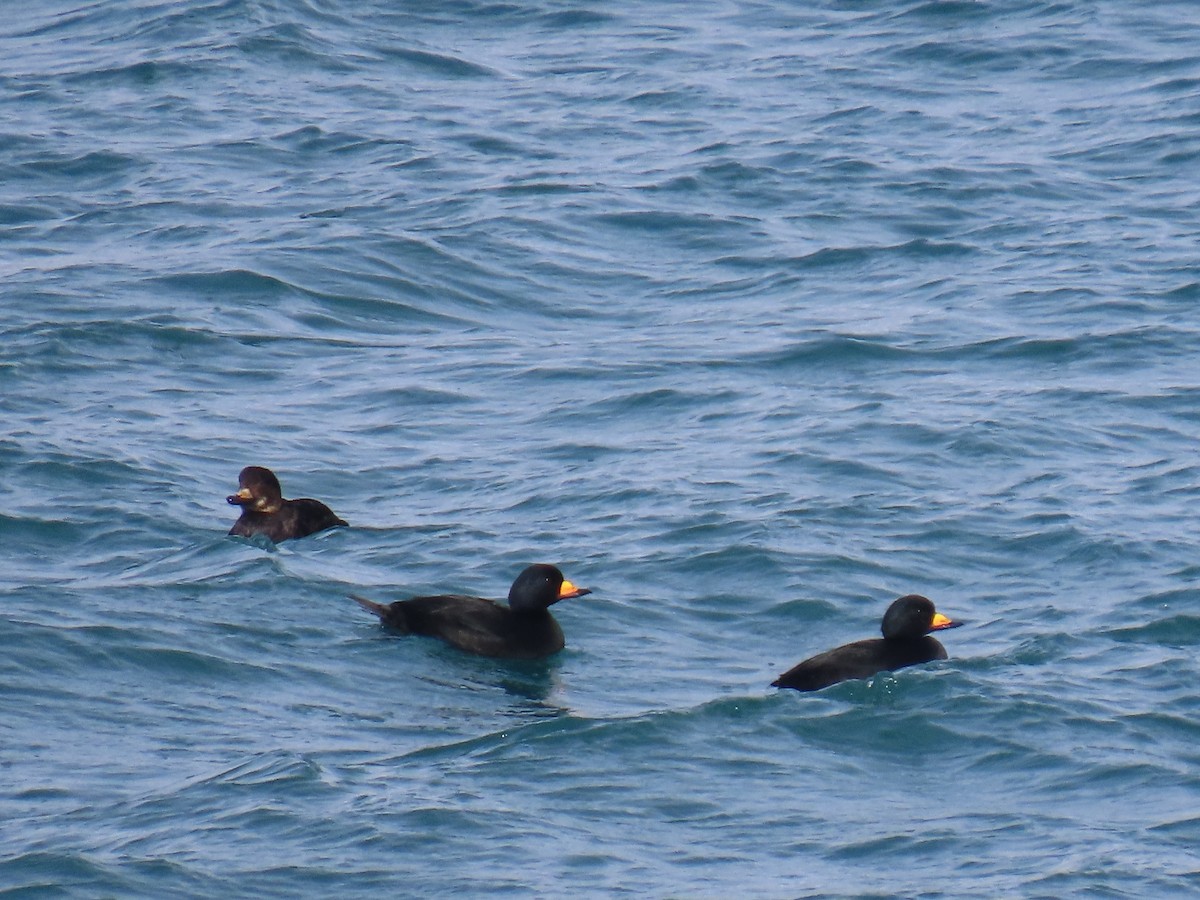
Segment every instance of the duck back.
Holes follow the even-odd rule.
[[[868,678],[880,672],[891,671],[909,666],[947,658],[947,654],[940,642],[928,635],[914,639],[868,639],[844,645],[817,655],[800,663],[779,677],[771,686],[806,691],[815,691],[846,680]]]
[[[261,534],[275,542],[303,537],[337,526],[347,526],[347,522],[338,517],[326,504],[312,498],[300,498],[292,500],[285,500],[276,513],[265,513],[245,509],[228,534],[249,537]]]
[[[437,595],[398,601],[384,607],[386,613],[379,613],[384,624],[395,631],[438,638],[455,647],[469,653],[493,657],[524,659],[540,658],[562,650],[565,644],[562,629],[548,611],[523,612],[519,613],[487,599],[461,595]]]

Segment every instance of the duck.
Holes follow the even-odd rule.
[[[454,594],[416,597],[384,604],[351,594],[358,604],[378,617],[383,626],[395,632],[433,637],[467,653],[480,656],[513,659],[540,659],[561,651],[565,645],[563,631],[548,609],[561,600],[580,597],[592,593],[591,589],[578,587],[566,579],[558,566],[534,563],[521,571],[508,591],[507,606],[486,598]]]
[[[242,507],[241,515],[228,534],[247,537],[262,535],[274,542],[299,538],[334,527],[343,527],[349,524],[336,515],[325,503],[309,498],[283,499],[280,482],[271,470],[258,466],[249,466],[242,469],[239,475],[239,490],[226,498],[229,504]]]
[[[932,601],[922,595],[910,594],[899,598],[890,605],[882,620],[882,638],[862,640],[843,645],[812,657],[796,665],[772,682],[773,687],[809,691],[815,691],[846,680],[868,678],[877,673],[948,658],[945,647],[929,633],[956,627],[963,624],[937,612]]]

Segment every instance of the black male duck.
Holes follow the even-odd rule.
[[[590,589],[575,587],[554,565],[536,564],[523,569],[510,588],[507,607],[486,598],[460,595],[425,596],[383,604],[355,596],[354,601],[378,616],[384,626],[397,632],[435,637],[465,652],[483,656],[516,659],[537,659],[556,653],[565,647],[563,632],[548,608],[560,600],[578,597],[591,593]]]
[[[885,613],[882,623],[883,639],[869,639],[847,644],[817,655],[796,665],[773,682],[771,686],[807,691],[815,691],[846,680],[867,678],[877,673],[947,658],[947,653],[939,641],[929,636],[930,632],[956,627],[960,624],[937,612],[931,600],[919,595],[908,595],[895,600]]]

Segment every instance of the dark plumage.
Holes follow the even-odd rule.
[[[283,498],[279,481],[271,471],[262,467],[250,466],[243,469],[239,476],[239,491],[227,498],[228,504],[242,506],[242,513],[228,534],[248,537],[263,535],[275,542],[302,537],[336,526],[347,526],[347,522],[338,517],[322,502],[307,498],[288,500]]]
[[[507,607],[489,599],[460,595],[425,596],[394,602],[387,605],[354,596],[356,602],[379,617],[383,625],[398,632],[436,637],[457,648],[476,655],[520,659],[540,658],[557,652],[564,647],[564,635],[548,608],[560,600],[586,595],[592,591],[570,584],[556,566],[536,563],[523,570],[510,588]]]
[[[883,638],[864,640],[844,645],[820,654],[800,663],[779,677],[771,686],[807,691],[814,691],[845,680],[867,678],[880,672],[947,658],[945,648],[928,632],[955,627],[961,624],[937,613],[931,600],[918,595],[907,595],[893,602],[884,615],[882,625]]]

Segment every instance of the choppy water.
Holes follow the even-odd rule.
[[[0,28],[0,498],[0,886],[39,896],[526,896],[1165,897],[1200,892],[1200,586],[1196,502],[1200,495],[1200,14],[1192,3],[1061,2],[565,3],[125,2],[10,5]],[[544,665],[472,660],[427,640],[387,636],[346,598],[351,590],[385,600],[443,589],[499,596],[530,561],[555,561],[595,595],[556,607],[569,647]],[[945,635],[950,661],[805,695],[768,688],[777,673],[814,652],[873,633],[888,601],[915,590],[970,625]],[[276,547],[226,538],[237,471],[248,463],[274,467],[288,495],[321,497],[355,527]]]

